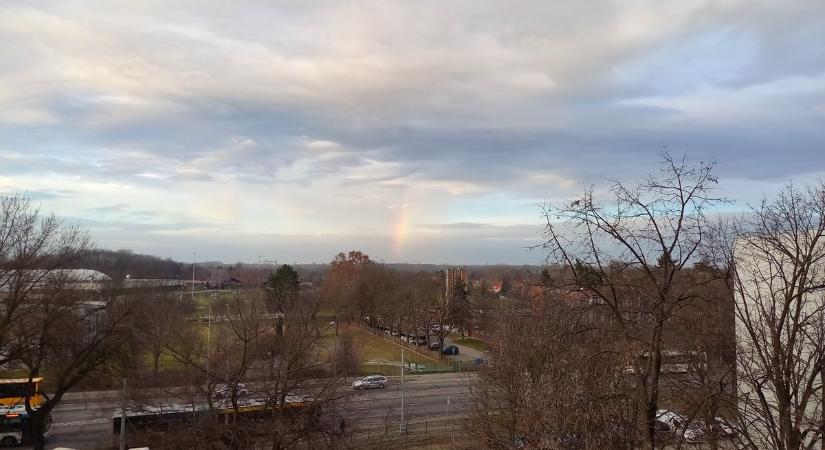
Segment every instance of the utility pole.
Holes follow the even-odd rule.
[[[454,427],[452,423],[450,423],[451,437],[452,435],[451,439],[452,443],[455,443],[455,440]],[[449,395],[447,398],[447,411],[449,411],[450,399]]]
[[[126,450],[126,420],[127,416],[126,412],[127,404],[127,395],[126,397],[127,383],[125,376],[122,380],[121,407],[120,438],[119,446],[119,450]]]
[[[402,343],[401,356],[401,418],[399,428],[399,433],[406,433],[405,415],[404,400],[405,393],[404,388],[404,348]]]
[[[450,402],[450,398],[448,395],[446,400],[445,415],[445,432],[447,427],[448,422],[449,410]]]
[[[210,364],[210,353],[211,347],[210,343],[211,339],[211,332],[212,310],[212,301],[213,297],[210,295],[208,298],[208,323],[207,334],[206,357],[206,367],[207,385],[207,389],[210,389],[209,383],[210,381],[210,370],[209,372]]]
[[[195,287],[195,270],[196,252],[193,252],[192,276],[192,290],[191,288],[192,296],[192,300],[194,303]]]

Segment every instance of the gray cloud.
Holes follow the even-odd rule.
[[[825,7],[819,0],[748,2],[685,1],[627,3],[602,1],[568,4],[532,2],[433,2],[331,4],[324,2],[142,2],[136,6],[113,1],[12,1],[0,11],[0,60],[16,62],[0,67],[0,134],[0,191],[22,190],[64,214],[82,207],[86,220],[162,231],[230,228],[251,236],[263,231],[333,233],[365,239],[367,230],[392,240],[390,230],[406,218],[386,206],[409,202],[415,232],[467,232],[503,253],[528,233],[537,202],[565,198],[582,187],[613,177],[634,178],[650,170],[664,144],[697,160],[716,160],[722,181],[741,202],[751,201],[778,181],[825,173],[825,47],[817,44],[825,24]],[[413,258],[413,248],[400,254],[386,256]]]

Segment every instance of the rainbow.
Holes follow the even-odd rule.
[[[395,210],[395,221],[393,227],[391,247],[392,253],[396,256],[400,256],[402,252],[409,235],[410,209],[406,203],[396,208],[392,208]]]

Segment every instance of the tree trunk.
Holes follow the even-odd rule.
[[[825,364],[821,364],[820,373],[821,382],[822,386],[822,398],[825,399]],[[821,413],[821,420],[820,427],[825,433],[825,407],[823,407]],[[821,447],[822,450],[825,450],[825,436],[822,436]]]
[[[661,324],[658,324],[653,336],[648,369],[649,383],[650,389],[646,399],[645,416],[645,447],[652,450],[655,449],[656,428],[656,415],[658,410],[659,378],[661,367],[661,348],[662,344],[661,329]]]
[[[46,445],[46,441],[43,435],[45,430],[45,423],[50,414],[52,407],[50,403],[47,403],[31,413],[32,445],[34,450],[44,450]]]
[[[157,350],[153,352],[153,377],[155,381],[156,383],[157,381],[158,371],[160,354],[160,350]]]

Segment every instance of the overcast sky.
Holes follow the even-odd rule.
[[[5,0],[0,8],[0,193],[25,192],[46,210],[88,228],[98,245],[190,260],[197,250],[197,260],[309,262],[330,260],[337,251],[359,249],[386,261],[469,263],[539,263],[545,255],[523,249],[537,242],[541,223],[537,203],[567,199],[589,184],[603,185],[608,178],[632,179],[654,168],[664,144],[694,160],[717,161],[721,186],[741,210],[789,179],[803,183],[825,173],[825,3],[821,1],[462,1],[286,2],[264,1],[73,1]]]

